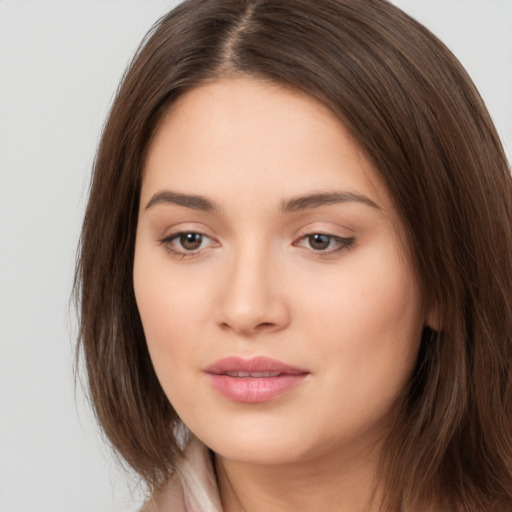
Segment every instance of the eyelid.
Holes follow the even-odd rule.
[[[343,251],[350,250],[354,245],[357,239],[353,236],[346,237],[333,233],[332,230],[320,228],[316,229],[313,226],[303,229],[299,236],[295,239],[292,245],[308,250],[312,254],[321,257],[327,257]],[[332,243],[333,240],[336,244],[336,248],[316,249],[312,247],[307,247],[305,244],[309,238],[316,235],[322,235],[329,238]]]
[[[179,229],[175,229],[168,233],[162,237],[157,239],[157,242],[165,248],[169,254],[180,259],[192,258],[201,256],[207,249],[220,246],[220,243],[213,237],[204,232],[205,230],[180,227]],[[207,238],[210,242],[207,247],[201,247],[194,250],[190,250],[175,248],[172,244],[174,241],[187,234],[196,234],[201,236],[203,240]]]

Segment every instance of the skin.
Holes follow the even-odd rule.
[[[155,371],[170,401],[188,428],[216,453],[216,468],[224,510],[269,511],[369,511],[380,447],[398,400],[409,379],[417,357],[421,333],[428,320],[420,287],[408,258],[399,217],[378,174],[335,115],[312,98],[277,85],[250,78],[233,78],[203,85],[183,95],[168,111],[152,142],[144,169],[134,265],[135,293]],[[215,391],[204,369],[221,358],[235,355],[243,357],[268,356],[309,372],[300,385],[263,403],[238,403]],[[335,193],[345,194],[343,201],[324,204],[291,202],[298,197]],[[197,250],[183,242],[178,233],[203,233]],[[176,201],[177,194],[203,196],[210,204]],[[327,234],[325,249],[319,249],[315,233]]]

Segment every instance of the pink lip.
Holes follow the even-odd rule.
[[[277,360],[265,357],[256,357],[249,359],[244,359],[240,357],[230,357],[219,360],[204,370],[207,373],[214,389],[224,396],[236,402],[254,403],[267,401],[292,389],[300,384],[309,373],[308,371],[288,365]]]

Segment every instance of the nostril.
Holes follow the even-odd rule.
[[[285,294],[278,292],[272,287],[267,285],[259,286],[260,281],[255,273],[248,281],[248,275],[244,274],[226,287],[225,292],[216,303],[216,323],[224,332],[231,331],[250,336],[259,333],[268,333],[279,330],[288,325],[289,319],[288,303]]]
[[[257,328],[263,329],[264,328],[271,327],[275,324],[268,322],[264,322],[257,325]]]

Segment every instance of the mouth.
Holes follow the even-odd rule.
[[[231,377],[245,378],[249,377],[258,378],[262,378],[277,377],[284,374],[277,372],[254,372],[234,371],[228,371],[230,372],[220,373]]]
[[[229,357],[220,360],[205,369],[213,388],[226,398],[236,402],[249,403],[265,402],[290,391],[300,385],[309,374],[307,370],[288,365],[277,360],[265,357],[258,357],[247,359],[236,357]]]

